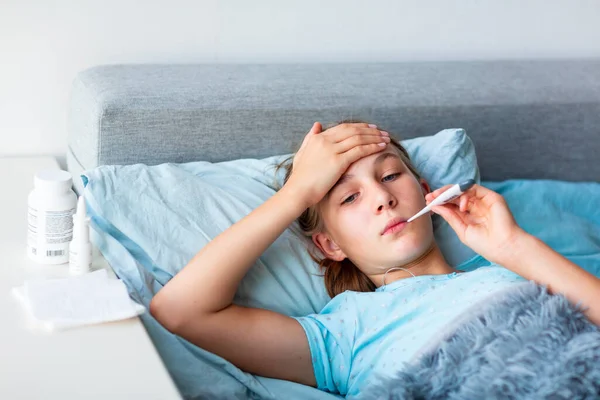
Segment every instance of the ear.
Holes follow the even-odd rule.
[[[424,196],[432,191],[428,183],[425,179],[421,178],[420,181],[420,183]]]
[[[421,178],[420,181],[420,183],[424,198],[429,192],[430,194],[431,190],[431,189],[428,183],[425,179]],[[432,216],[436,214],[432,211],[431,210],[428,214]]]
[[[328,234],[321,232],[312,235],[312,239],[314,243],[319,249],[325,257],[337,261],[341,261],[348,257],[345,254],[334,241],[330,238]]]

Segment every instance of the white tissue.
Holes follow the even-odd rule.
[[[85,325],[96,324],[126,319],[142,314],[146,309],[131,299],[124,284],[121,280],[108,278],[106,270],[102,269],[83,275],[60,279],[54,279],[31,281],[26,281],[24,286],[14,289],[15,293],[29,311],[35,322],[45,329],[65,329]]]

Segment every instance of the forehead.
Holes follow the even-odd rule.
[[[391,146],[385,150],[371,155],[359,160],[352,164],[350,166],[342,176],[343,177],[347,175],[353,175],[354,172],[366,167],[377,166],[387,160],[402,161],[399,152],[395,147]]]
[[[368,168],[372,166],[376,167],[388,160],[394,160],[395,162],[399,162],[404,165],[404,164],[398,152],[393,149],[386,149],[386,150],[366,157],[352,164],[344,174],[340,178],[327,194],[325,199],[329,199],[330,195],[338,188],[345,183],[351,181],[357,171],[362,168]]]

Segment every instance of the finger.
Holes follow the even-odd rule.
[[[497,200],[496,196],[500,196],[497,193],[479,185],[476,184],[466,191],[459,197],[461,201],[461,212],[463,209],[463,201],[464,203],[464,211],[469,210],[469,212],[485,212],[488,206]]]
[[[341,142],[353,136],[358,135],[366,135],[385,136],[389,136],[389,134],[383,134],[379,129],[366,126],[344,126],[343,128],[337,129],[332,130],[329,136],[332,142],[337,143]]]
[[[487,214],[491,206],[496,203],[505,201],[504,200],[501,195],[489,189],[475,184],[474,186],[462,194],[459,198],[460,199],[459,208],[462,213],[463,218],[465,222],[470,221],[472,216],[477,218]]]
[[[373,128],[377,128],[377,125],[368,123],[356,122],[349,122],[347,123],[343,123],[335,126],[332,128],[349,128],[354,127]]]
[[[465,212],[467,211],[468,203],[468,196],[464,195],[459,197],[460,201],[460,210],[461,212]]]
[[[458,211],[458,206],[451,204],[446,204],[444,205],[432,207],[433,212],[442,216],[459,236],[459,238],[462,238],[462,235],[466,229],[467,225]]]
[[[315,122],[312,127],[309,133],[316,134],[321,133],[322,131],[322,126],[319,122]]]
[[[308,141],[310,137],[316,134],[318,134],[322,132],[322,126],[319,122],[315,122],[309,131],[305,136],[298,151],[299,151],[305,148]]]
[[[373,124],[363,123],[345,123],[343,124],[336,125],[327,129],[323,131],[323,134],[331,136],[335,135],[343,130],[350,130],[358,128],[366,128],[377,129],[377,125]]]
[[[481,186],[474,185],[478,187],[474,190],[476,194],[472,196],[469,205],[469,212],[476,214],[483,215],[488,212],[491,208],[499,204],[503,206],[508,208],[506,200],[502,195],[494,191]]]
[[[348,151],[354,147],[359,146],[373,144],[385,143],[386,144],[390,142],[390,140],[388,137],[384,137],[377,135],[355,135],[348,138],[341,142],[334,144],[335,151],[339,154],[344,153]]]
[[[467,192],[470,192],[473,196],[478,198],[479,199],[488,199],[486,200],[494,199],[498,197],[502,197],[500,194],[492,190],[480,185],[476,184],[470,188]]]
[[[352,147],[347,151],[341,154],[344,164],[347,166],[362,158],[381,151],[387,147],[387,144],[383,142],[383,143],[373,144],[369,144],[357,146]],[[384,143],[384,147],[380,145]]]
[[[470,207],[471,203],[472,204],[471,200],[473,197],[475,195],[467,190],[461,194],[456,198],[448,202],[448,203],[457,205],[459,210],[462,212],[466,212]]]

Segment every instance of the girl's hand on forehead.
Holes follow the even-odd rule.
[[[449,224],[457,234],[460,240],[476,252],[492,262],[498,262],[501,258],[501,252],[509,250],[513,242],[522,231],[516,222],[503,196],[491,190],[476,184],[460,196],[448,203],[433,207],[432,211],[442,216]],[[447,185],[425,196],[427,204],[454,185]]]
[[[389,133],[378,130],[375,125],[364,123],[351,123],[341,124],[323,131],[320,123],[315,123],[304,139],[300,148],[294,157],[292,173],[286,184],[301,189],[297,192],[302,194],[304,203],[309,207],[321,201],[352,163],[362,158],[384,150],[390,141]]]

